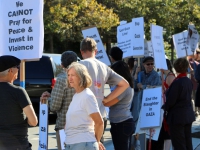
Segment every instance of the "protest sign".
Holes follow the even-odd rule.
[[[1,21],[0,28],[0,46],[1,52],[0,50],[0,55],[11,55],[19,58],[20,59],[30,59],[41,58],[43,50],[44,29],[43,24],[43,1],[39,0],[29,1],[31,0],[22,0],[18,1],[14,0],[3,0],[0,4],[0,23]]]
[[[60,142],[62,150],[65,150],[65,141],[66,135],[64,129],[60,130],[59,129],[60,141]]]
[[[156,68],[161,69],[169,70],[167,68],[167,66],[165,56],[164,46],[163,39],[163,27],[151,24],[151,40],[153,49],[154,59],[155,64]]]
[[[42,104],[40,101],[40,107],[39,122],[39,145],[38,150],[45,150],[43,149],[47,150],[48,148],[48,105],[46,104]]]
[[[148,41],[144,40],[144,55],[145,57],[149,56],[148,47],[147,42]]]
[[[161,108],[161,103],[162,87],[159,87],[155,88],[147,89],[143,90],[142,102],[141,109],[141,117],[140,128],[147,128],[156,127],[160,126],[160,120],[161,116],[160,112]]]
[[[194,25],[188,25],[188,30],[187,43],[189,46],[192,52],[193,52],[193,54],[196,49],[197,48],[198,48],[199,35],[197,30]]]
[[[151,41],[147,41],[148,55],[149,56],[154,57],[153,49],[152,46],[152,42]]]
[[[105,50],[101,39],[99,35],[98,31],[96,27],[92,27],[92,28],[83,29],[82,32],[82,33],[85,39],[87,37],[93,38],[96,41],[97,45],[97,51],[98,49],[96,56],[95,55],[96,59],[97,59],[102,62],[109,66],[111,65],[110,61]]]
[[[141,110],[140,113],[136,127],[135,133],[146,133],[146,138],[148,138],[149,140],[150,136],[150,130],[149,128],[145,129],[141,129],[140,127],[141,119]],[[158,127],[152,127],[151,129],[152,133],[151,135],[151,139],[157,141],[159,136],[160,132],[162,126],[161,125]],[[160,110],[161,116],[160,124],[162,124],[163,119],[163,115],[164,111],[162,109]],[[163,105],[163,101],[162,99],[162,103]]]
[[[187,41],[188,31],[186,31],[173,35],[173,42],[175,47],[177,58],[179,58],[184,57],[188,55],[192,55],[193,53],[191,50],[190,46],[187,44]]]
[[[117,29],[117,40],[118,46],[123,52],[123,58],[124,58],[128,57],[133,56],[133,32],[134,34],[133,29],[133,23],[131,22],[123,25],[118,26]]]
[[[133,39],[133,56],[144,56],[144,21],[143,17],[139,17],[141,18],[134,18],[132,19],[133,27],[133,36],[134,34]]]
[[[124,20],[122,20],[121,22],[120,20],[120,25],[126,24],[128,22]]]

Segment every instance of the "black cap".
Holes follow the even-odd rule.
[[[142,62],[145,63],[145,62],[150,60],[153,61],[154,61],[154,58],[150,56],[148,56],[144,58]]]
[[[20,64],[21,60],[13,56],[7,55],[3,55],[5,56],[0,56],[0,72],[2,72],[6,70],[15,66],[18,66]]]
[[[112,47],[110,51],[110,56],[116,61],[122,60],[123,55],[123,51],[118,47]]]
[[[62,53],[61,58],[62,65],[66,68],[73,62],[77,62],[77,57],[78,57],[76,53],[72,51],[66,51]]]

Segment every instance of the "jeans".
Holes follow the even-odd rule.
[[[65,150],[99,150],[99,146],[97,142],[83,142],[81,143],[71,144],[67,144]]]
[[[131,144],[131,137],[134,132],[135,128],[135,127],[134,123],[133,118],[131,118],[129,119],[119,123],[112,123],[111,121],[111,128],[110,130],[113,142],[113,143],[115,150],[130,150]]]

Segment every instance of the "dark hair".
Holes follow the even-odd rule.
[[[168,59],[166,59],[166,61],[168,69],[169,70],[172,72],[173,72],[172,67],[171,61]]]
[[[128,62],[129,69],[133,69],[134,65],[135,58],[134,60],[134,58],[130,58],[129,57]]]
[[[154,58],[150,56],[146,56],[148,57],[144,57],[143,62],[144,63],[147,61],[152,60],[150,61],[154,61]]]
[[[84,51],[84,52],[88,51],[92,52],[96,50],[97,48],[97,44],[95,40],[92,38],[88,38],[88,37],[84,39],[83,39],[80,44],[80,50]]]
[[[110,51],[110,56],[116,61],[122,60],[123,56],[123,51],[118,47],[112,47]]]
[[[186,58],[177,58],[179,59],[175,60],[174,65],[174,67],[177,73],[186,73],[189,66],[189,64]]]
[[[111,67],[115,72],[125,78],[128,82],[131,88],[133,88],[133,80],[130,73],[128,66],[125,62],[121,61],[117,61],[119,62],[114,63]]]
[[[62,53],[61,58],[61,62],[63,66],[63,67],[67,68],[72,62],[76,62],[77,60],[77,54],[75,52],[71,51],[66,51]]]

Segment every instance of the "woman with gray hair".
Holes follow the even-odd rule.
[[[63,71],[59,74],[58,75],[54,87],[50,93],[47,91],[42,94],[41,98],[41,102],[45,104],[48,99],[48,105],[50,109],[50,111],[56,112],[57,114],[56,124],[55,127],[56,135],[58,150],[59,150],[63,149],[61,148],[60,139],[59,130],[62,130],[64,128],[66,120],[65,119],[66,113],[71,102],[73,96],[75,92],[74,89],[70,88],[67,87],[67,76],[66,71],[69,65],[73,62],[77,62],[77,54],[72,51],[66,51],[62,53],[61,58],[61,65],[63,69]]]
[[[75,92],[75,94],[73,97],[68,110],[66,114],[66,122],[65,129],[66,137],[65,142],[66,146],[66,150],[105,150],[105,148],[101,142],[100,141],[101,137],[103,133],[103,126],[104,128],[102,117],[101,117],[97,101],[93,93],[88,87],[90,87],[92,83],[92,80],[85,66],[76,62],[73,62],[69,67],[67,71],[68,77],[68,86],[74,88]]]

